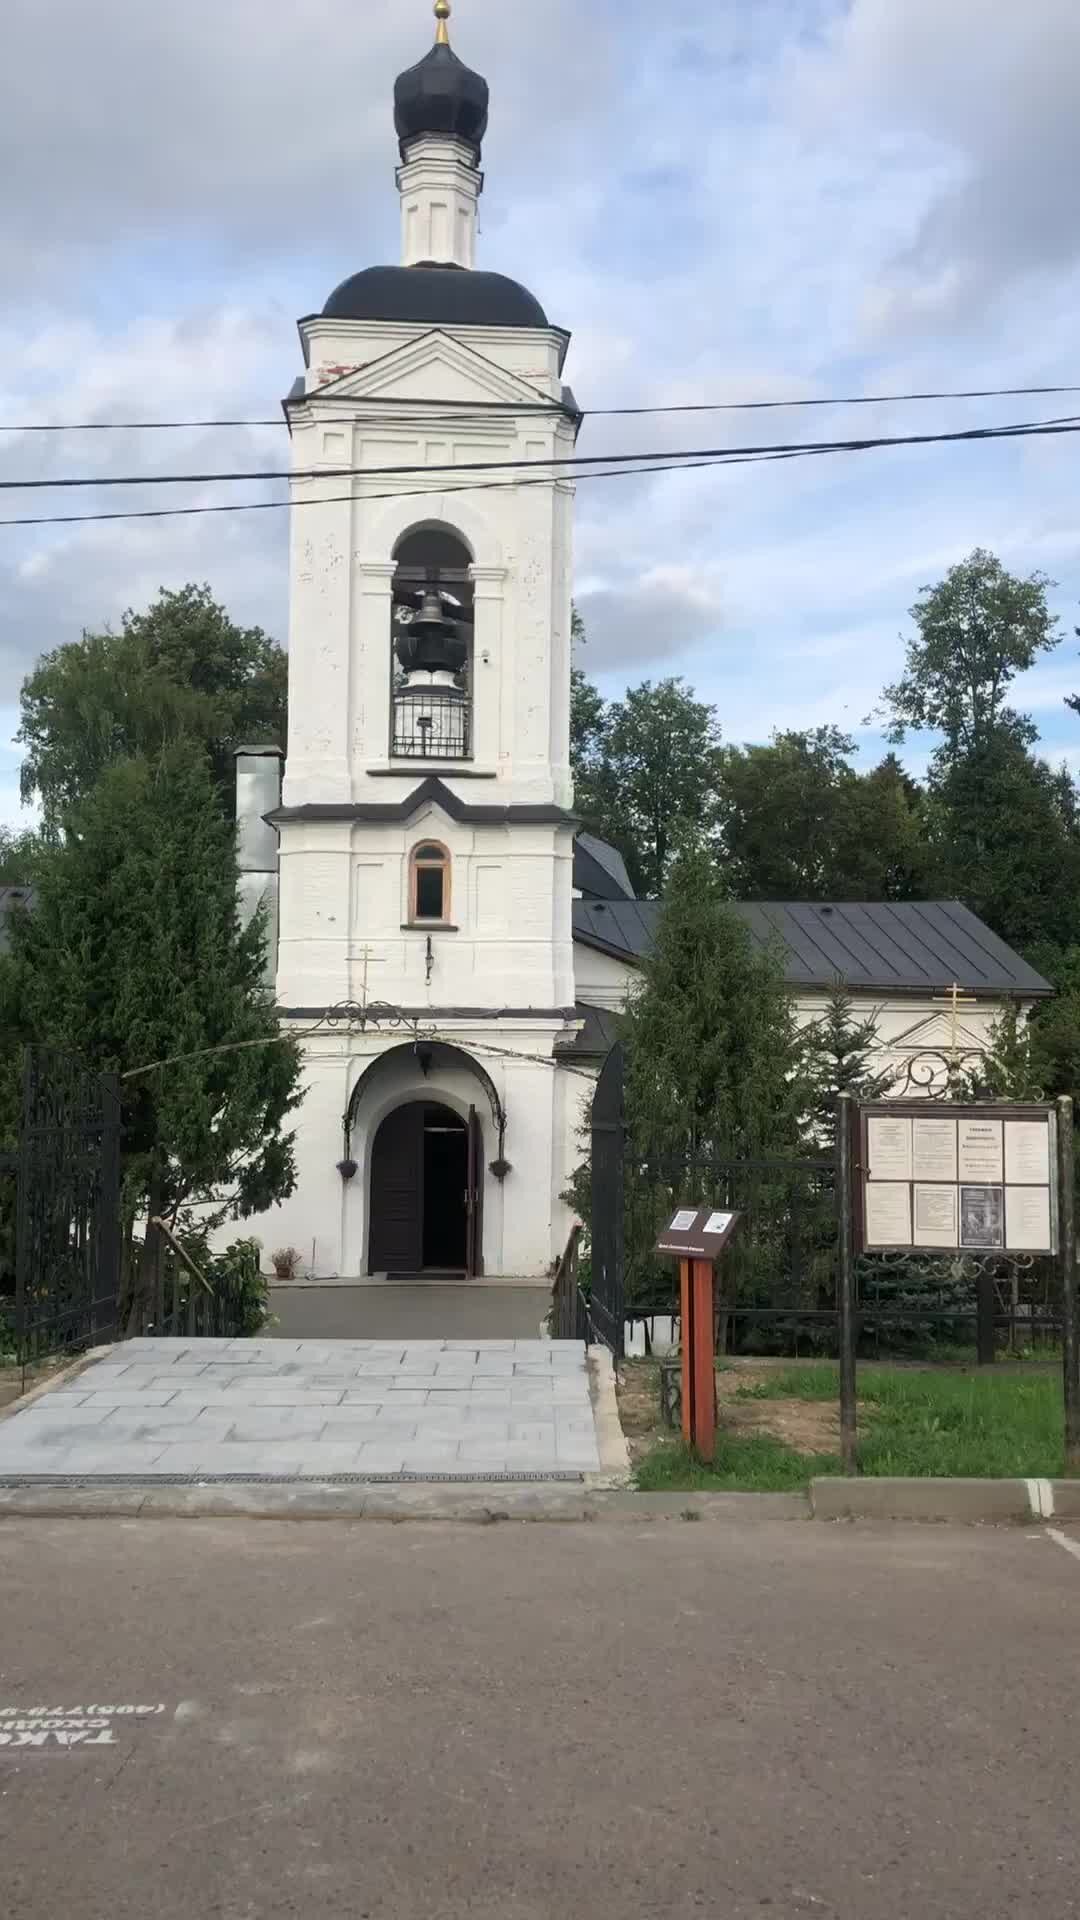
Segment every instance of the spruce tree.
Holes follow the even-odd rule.
[[[705,850],[685,854],[674,867],[652,954],[623,1022],[628,1140],[625,1168],[625,1235],[628,1307],[670,1311],[675,1280],[671,1261],[659,1261],[653,1251],[658,1231],[674,1205],[732,1205],[745,1213],[744,1225],[723,1265],[720,1298],[768,1305],[780,1298],[790,1267],[793,1224],[806,1194],[802,1172],[771,1163],[799,1152],[805,1137],[808,1085],[792,1001],[785,984],[782,952],[761,947],[724,897],[715,862]]]
[[[895,1079],[895,1071],[888,1067],[875,1069],[870,1062],[881,1047],[874,1012],[861,1019],[856,1016],[852,998],[839,980],[830,992],[824,1014],[805,1031],[807,1065],[811,1082],[811,1110],[820,1142],[832,1146],[839,1096],[845,1092],[858,1101],[869,1101],[886,1097]]]
[[[280,1039],[276,1015],[262,984],[265,929],[260,915],[243,931],[237,917],[234,837],[202,747],[185,740],[153,757],[136,757],[108,767],[85,799],[68,813],[64,841],[43,851],[35,868],[35,909],[14,919],[0,1003],[22,1038],[61,1047],[122,1079],[123,1158],[128,1215],[171,1216],[193,1202],[208,1203],[225,1217],[245,1217],[287,1197],[294,1187],[293,1146],[284,1122],[299,1102],[299,1060],[294,1044]]]
[[[633,1132],[646,1151],[737,1160],[793,1151],[800,1142],[806,1092],[802,1052],[781,951],[757,945],[746,924],[726,900],[713,858],[703,850],[685,854],[674,867],[651,955],[624,1022],[628,1112]]]

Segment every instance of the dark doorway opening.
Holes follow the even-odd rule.
[[[369,1271],[394,1275],[442,1274],[475,1277],[482,1267],[481,1154],[476,1117],[468,1124],[449,1108],[435,1103],[416,1102],[398,1108],[383,1121],[374,1140],[371,1158]]]
[[[427,1269],[462,1272],[466,1270],[468,1156],[468,1133],[465,1123],[447,1109],[439,1107],[425,1108],[424,1142],[423,1266]]]

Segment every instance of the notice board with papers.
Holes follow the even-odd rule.
[[[1045,1105],[980,1105],[912,1100],[869,1103],[859,1108],[859,1245],[863,1252],[1050,1254],[1056,1251],[1056,1110]]]

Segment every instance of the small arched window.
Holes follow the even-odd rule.
[[[439,843],[423,842],[413,850],[410,865],[410,919],[414,922],[447,922],[450,917],[450,890],[451,866],[449,852]]]

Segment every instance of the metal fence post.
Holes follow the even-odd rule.
[[[1061,1277],[1064,1360],[1065,1462],[1067,1471],[1080,1471],[1080,1330],[1078,1326],[1075,1206],[1075,1173],[1072,1099],[1066,1096],[1057,1101],[1058,1242]]]
[[[976,1283],[977,1315],[977,1364],[981,1367],[994,1365],[996,1357],[996,1293],[993,1273],[984,1265],[979,1270]]]
[[[591,1245],[590,1335],[606,1344],[619,1361],[625,1352],[624,1196],[625,1119],[624,1114],[624,1060],[621,1045],[614,1046],[601,1072],[593,1102],[591,1124],[592,1199]]]
[[[30,1239],[30,1194],[35,1175],[30,1123],[33,1111],[34,1076],[34,1059],[32,1049],[26,1047],[23,1061],[21,1119],[18,1162],[16,1176],[15,1259],[15,1327],[16,1353],[21,1371],[21,1383],[25,1386],[27,1368],[31,1357],[29,1347],[30,1297],[32,1278]]]
[[[92,1305],[94,1336],[118,1330],[121,1283],[121,1236],[120,1215],[121,1193],[121,1102],[119,1078],[114,1074],[101,1075],[100,1090],[102,1119],[100,1208],[98,1254],[98,1298]]]
[[[859,1111],[849,1093],[840,1093],[836,1117],[838,1236],[837,1298],[839,1342],[841,1454],[844,1474],[855,1475],[858,1471],[857,1446],[856,1310],[855,1285],[854,1213],[855,1194],[854,1133]]]

